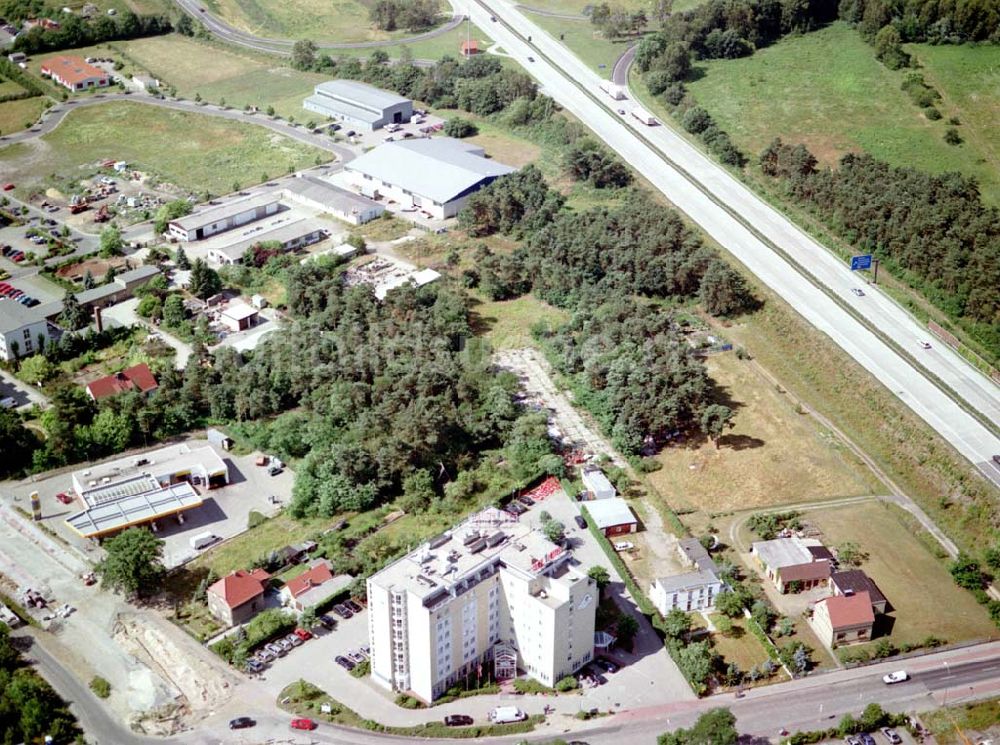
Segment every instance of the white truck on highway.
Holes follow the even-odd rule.
[[[631,115],[644,124],[650,126],[657,124],[656,118],[650,113],[641,107],[636,107],[631,110]]]
[[[518,722],[527,719],[527,715],[515,706],[499,706],[490,711],[489,718],[493,723],[501,724]]]
[[[611,97],[614,100],[618,101],[626,99],[626,94],[622,87],[607,81],[603,81],[600,86],[601,90]]]

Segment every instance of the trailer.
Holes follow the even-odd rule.
[[[624,89],[620,86],[604,80],[600,86],[601,90],[613,99],[617,101],[624,100],[626,96]]]
[[[631,110],[631,115],[645,125],[652,126],[657,124],[656,118],[646,110],[640,107],[636,107]]]

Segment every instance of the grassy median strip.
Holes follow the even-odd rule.
[[[283,689],[278,698],[279,706],[290,713],[334,724],[404,737],[464,739],[529,733],[545,720],[545,716],[535,715],[519,723],[478,725],[467,727],[448,727],[442,722],[432,722],[406,727],[385,725],[370,719],[366,719],[316,686],[304,680],[299,680]]]

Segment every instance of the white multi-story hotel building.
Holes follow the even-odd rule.
[[[546,539],[542,533],[491,507],[436,538],[371,577],[367,582],[372,678],[391,690],[407,691],[429,703],[466,676],[493,668],[498,680],[515,676],[517,668],[549,687],[593,659],[597,589],[595,583],[570,563],[570,553]]]

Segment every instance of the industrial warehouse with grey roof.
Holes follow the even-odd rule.
[[[348,80],[334,80],[315,85],[314,94],[305,99],[303,105],[305,109],[351,125],[359,129],[376,130],[387,124],[409,122],[413,113],[412,101],[395,94],[360,82]]]
[[[385,210],[384,206],[368,198],[345,190],[317,177],[306,175],[302,175],[288,181],[284,186],[283,194],[287,199],[307,207],[328,213],[341,220],[356,225],[363,224],[380,216]]]
[[[483,148],[454,138],[439,137],[406,140],[384,144],[345,165],[345,171],[352,184],[366,196],[398,203],[403,211],[420,211],[431,217],[441,219],[456,216],[470,196],[502,176],[517,171],[513,167],[488,159]]]

